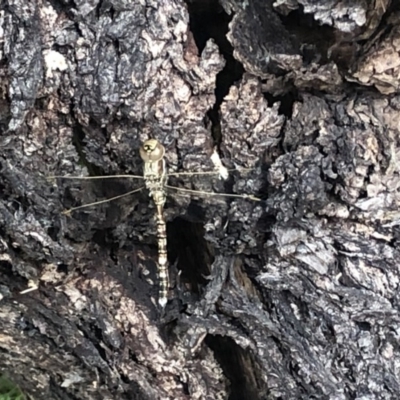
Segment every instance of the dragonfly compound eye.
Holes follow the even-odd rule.
[[[148,162],[155,162],[160,160],[164,157],[165,151],[164,147],[156,140],[154,139],[150,139],[143,143],[143,144],[140,149],[140,155],[143,161]]]

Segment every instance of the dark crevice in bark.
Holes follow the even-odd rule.
[[[134,381],[133,381],[128,377],[122,374],[121,375],[121,379],[126,385],[125,392],[126,390],[126,398],[130,400],[153,400],[150,398],[144,393],[139,384]]]
[[[219,110],[224,97],[228,94],[230,88],[235,82],[240,80],[244,72],[243,65],[233,57],[233,48],[227,38],[227,34],[229,30],[229,24],[232,18],[223,9],[217,0],[213,0],[204,2],[200,0],[194,1],[187,0],[188,8],[190,19],[190,28],[200,54],[204,48],[207,41],[212,38],[216,43],[226,62],[225,66],[221,72],[217,75],[215,92],[216,100],[212,109],[208,111],[207,116],[211,122],[213,138],[215,143],[219,144],[222,138],[221,134]]]
[[[56,266],[57,268],[57,272],[62,273],[63,273],[67,274],[69,270],[68,265],[64,264],[60,264]]]
[[[183,393],[188,396],[190,395],[190,392],[188,384],[186,382],[180,381],[181,385],[182,383]]]
[[[96,230],[93,235],[92,239],[94,243],[95,243],[102,248],[106,245],[108,241],[107,239],[111,232],[111,230],[109,229],[102,229],[100,230]]]
[[[80,400],[79,395],[75,397],[74,393],[68,392],[70,393],[65,393],[65,390],[60,386],[59,382],[56,382],[52,377],[49,381],[49,387],[53,396],[58,399],[63,400]]]
[[[47,233],[53,241],[57,240],[60,230],[60,228],[55,226],[52,226],[47,229]]]
[[[204,341],[213,351],[216,358],[230,383],[230,387],[228,390],[230,393],[228,400],[256,400],[260,398],[257,386],[257,370],[253,367],[255,362],[250,352],[239,347],[231,338],[215,335],[208,335]]]
[[[82,326],[81,330],[86,338],[92,343],[94,347],[97,351],[101,359],[105,361],[108,359],[106,350],[100,345],[104,340],[103,334],[103,330],[100,325],[99,327],[100,321],[92,322],[86,325],[86,321],[82,321]],[[102,318],[99,314],[98,319]]]
[[[79,163],[83,165],[87,168],[90,175],[95,176],[102,175],[102,171],[97,167],[89,162],[86,157],[84,150],[85,146],[85,133],[79,125],[75,125],[73,132],[73,137],[72,142],[74,146],[79,157]]]
[[[6,191],[5,193],[6,186],[4,185],[0,182],[0,199],[2,199],[5,197]],[[1,164],[0,167],[1,169]]]
[[[331,27],[326,25],[322,25],[317,22],[312,14],[305,14],[301,5],[300,5],[298,9],[291,11],[287,16],[280,15],[280,19],[294,41],[302,44],[303,62],[308,63],[318,60],[319,63],[324,64],[329,62],[328,55],[329,46],[335,42],[335,30]]]
[[[205,231],[202,223],[195,222],[191,222],[183,218],[179,217],[167,224],[168,242],[168,252],[171,265],[177,262],[177,269],[182,272],[178,280],[189,285],[191,292],[197,295],[201,292],[201,288],[208,282],[206,278],[210,273],[210,266],[213,261],[212,250],[207,242],[204,238]]]
[[[6,271],[11,270],[12,266],[12,264],[10,262],[6,261],[0,261],[0,272],[3,268],[5,272]]]
[[[279,114],[282,114],[289,119],[292,115],[293,110],[293,106],[295,102],[299,101],[298,93],[294,89],[283,96],[274,96],[264,91],[264,96],[268,103],[268,106],[272,107],[275,103],[280,102],[279,110]]]

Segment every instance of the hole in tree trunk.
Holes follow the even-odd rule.
[[[195,222],[191,222],[183,218],[179,217],[168,223],[167,229],[168,233],[168,245],[169,257],[172,265],[177,261],[177,270],[181,271],[180,280],[182,283],[186,284],[192,293],[199,294],[201,287],[208,283],[206,278],[210,273],[210,267],[214,259],[213,250],[209,243],[204,238],[204,228],[202,223]]]
[[[230,380],[230,393],[229,400],[256,400],[260,399],[260,391],[257,384],[259,377],[257,377],[257,366],[253,356],[249,351],[245,351],[234,342],[231,338],[219,336],[214,336],[208,335],[204,341],[212,350],[225,375]]]

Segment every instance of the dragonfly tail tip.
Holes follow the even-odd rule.
[[[164,309],[166,305],[168,300],[167,299],[166,297],[160,297],[158,301],[158,302],[160,306],[160,307]]]

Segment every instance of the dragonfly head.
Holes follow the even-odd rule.
[[[146,140],[140,148],[140,155],[141,157],[144,162],[156,162],[160,160],[164,157],[165,151],[165,150],[164,146],[155,139],[148,139],[150,140]]]

